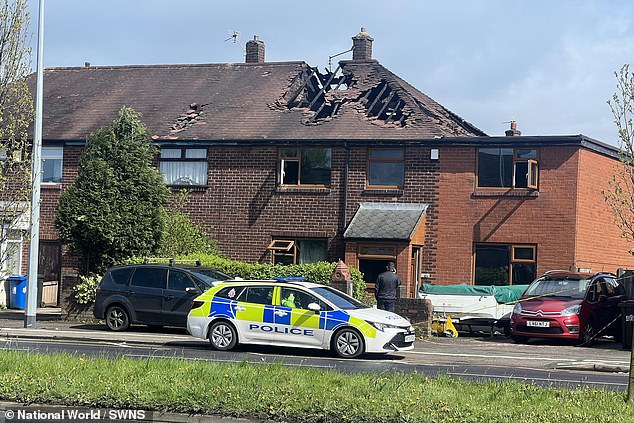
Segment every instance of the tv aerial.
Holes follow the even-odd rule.
[[[240,45],[240,34],[238,31],[234,30],[229,30],[228,32],[230,36],[226,39],[224,40],[225,42],[230,41],[232,41],[235,45],[236,43]]]

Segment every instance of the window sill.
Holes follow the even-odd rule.
[[[168,185],[168,187],[172,192],[176,192],[180,191],[185,190],[192,192],[203,192],[207,190],[208,186],[206,185],[202,186],[192,185]]]
[[[497,198],[501,197],[522,198],[535,198],[539,196],[539,191],[530,189],[515,189],[499,190],[494,189],[490,190],[478,190],[472,193],[471,198]]]
[[[385,195],[394,196],[402,196],[404,192],[403,189],[377,189],[367,188],[362,191],[362,195],[381,196],[387,196]]]
[[[279,186],[276,188],[276,192],[282,194],[330,194],[331,190],[330,188],[322,187],[289,187]]]
[[[61,190],[62,188],[62,183],[58,183],[42,182],[40,185],[41,189],[44,190]]]

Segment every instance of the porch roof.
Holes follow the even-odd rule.
[[[428,207],[428,204],[404,203],[361,203],[359,208],[350,223],[344,234],[345,239],[399,240],[410,241],[416,230],[421,222]]]

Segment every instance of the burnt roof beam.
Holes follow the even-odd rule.
[[[371,104],[368,108],[366,115],[366,116],[370,116],[372,110],[376,104],[377,102],[382,96],[387,88],[387,83],[385,83],[385,84],[379,93],[375,98]]]
[[[391,101],[395,94],[395,91],[392,91],[386,100],[384,100],[384,104],[382,108],[381,108],[379,112],[376,116],[380,119],[380,117],[389,105]]]
[[[334,78],[339,70],[340,70],[340,66],[338,66],[335,71],[331,75],[326,84],[325,83],[319,92],[310,104],[309,103],[308,109],[312,109],[312,107],[315,103],[323,94],[325,98],[325,92],[327,87],[330,87],[330,83]]]

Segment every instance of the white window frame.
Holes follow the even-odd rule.
[[[59,147],[57,146],[55,147],[42,147],[42,155],[41,157],[42,165],[41,182],[44,184],[61,184],[63,175],[63,146]],[[60,166],[59,181],[44,181],[44,164],[46,160],[60,160]]]
[[[208,149],[205,147],[200,147],[192,146],[188,147],[168,146],[160,148],[159,161],[159,169],[163,176],[166,185],[171,186],[178,187],[182,186],[187,187],[205,187],[208,183],[208,173],[209,167],[208,158]],[[177,179],[173,181],[168,180],[168,175],[163,166],[171,163],[182,164],[188,164],[204,163],[204,173],[201,173],[202,181],[198,183],[194,182],[193,179],[189,178],[192,183],[177,183],[175,182],[187,176],[188,175],[182,175]],[[204,157],[193,154],[196,150],[204,151]],[[179,152],[179,156],[171,156],[163,153],[167,153],[170,152]]]

